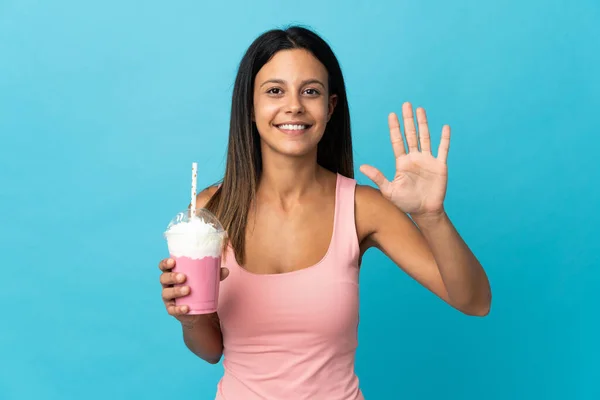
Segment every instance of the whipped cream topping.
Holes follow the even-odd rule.
[[[175,257],[187,257],[193,259],[200,259],[206,257],[220,257],[221,255],[223,242],[226,236],[225,232],[217,230],[213,225],[205,222],[199,218],[192,218],[191,220],[178,223],[170,226],[165,233],[170,254]]]

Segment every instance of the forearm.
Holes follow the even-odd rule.
[[[424,236],[433,254],[449,297],[454,305],[463,312],[472,315],[486,315],[489,311],[491,304],[491,291],[488,279],[485,272],[480,263],[456,230],[445,212],[435,216],[413,216],[414,221]]]
[[[189,350],[204,360],[212,364],[218,363],[223,353],[223,340],[218,317],[216,313],[200,317],[191,322],[182,322],[182,327],[184,342]]]

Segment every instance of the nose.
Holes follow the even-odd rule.
[[[286,111],[287,113],[296,114],[300,114],[304,112],[304,107],[298,95],[292,95],[288,97],[288,103],[286,107]]]

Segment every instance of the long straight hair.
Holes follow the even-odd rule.
[[[296,25],[283,30],[279,29],[267,31],[261,35],[251,44],[240,63],[233,90],[226,167],[221,187],[217,190],[205,207],[216,215],[227,231],[229,244],[233,248],[237,263],[242,266],[245,261],[245,243],[249,208],[254,203],[262,170],[262,158],[259,133],[252,119],[254,86],[257,73],[276,53],[283,50],[302,49],[309,51],[323,64],[328,73],[329,95],[337,94],[337,104],[317,148],[317,163],[328,170],[354,179],[353,158],[350,119],[344,80],[338,60],[329,45],[313,31]]]

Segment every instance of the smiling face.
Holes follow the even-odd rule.
[[[273,56],[271,60],[262,67],[256,76],[254,90],[254,118],[261,140],[261,148],[264,156],[267,151],[296,157],[316,153],[317,146],[323,135],[336,103],[336,95],[329,95],[327,69],[309,52],[303,49],[281,50]]]

